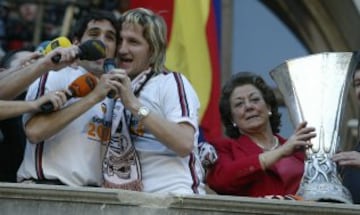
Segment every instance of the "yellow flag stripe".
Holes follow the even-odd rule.
[[[200,112],[200,119],[201,119],[208,105],[210,98],[212,78],[212,68],[211,68],[209,51],[207,43],[206,28],[206,24],[208,19],[211,0],[175,0],[173,21],[172,26],[172,31],[170,35],[166,59],[166,67],[172,70],[178,71],[184,74],[190,81],[194,87],[199,97],[201,105]]]

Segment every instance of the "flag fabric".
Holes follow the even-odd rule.
[[[216,17],[214,5],[215,1],[209,0],[131,0],[130,8],[142,7],[147,8],[164,17],[168,30],[167,34],[168,40],[166,59],[166,67],[171,70],[183,73],[191,82],[199,97],[201,105],[200,112],[200,128],[206,140],[216,138],[222,135],[221,126],[221,122],[218,107],[220,92],[220,64],[218,38],[218,26],[216,22]]]

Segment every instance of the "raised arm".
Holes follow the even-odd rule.
[[[179,155],[183,157],[189,155],[192,151],[194,147],[194,138],[196,130],[197,122],[198,101],[195,93],[189,85],[188,81],[183,77],[179,78],[184,82],[184,86],[186,96],[179,96],[178,87],[172,74],[169,74],[160,87],[161,87],[158,97],[162,97],[163,101],[159,106],[163,114],[163,116],[151,110],[148,115],[141,120],[146,129],[156,137],[159,141]],[[118,84],[121,99],[125,107],[136,117],[140,108],[145,105],[137,98],[132,91],[130,80],[127,75],[123,70],[118,70],[120,76]],[[177,111],[181,108],[181,99],[185,99],[182,104],[186,104],[187,112],[182,116],[181,110]],[[174,74],[176,75],[181,76],[178,74]]]
[[[58,132],[75,119],[77,118],[96,104],[104,99],[107,94],[112,89],[112,83],[111,79],[115,78],[112,74],[107,74],[102,76],[100,80],[94,90],[84,97],[80,99],[76,102],[62,109],[49,113],[39,113],[33,116],[26,122],[25,127],[25,131],[28,138],[32,143],[38,143],[52,136]]]
[[[282,145],[278,148],[277,149],[265,152],[259,155],[259,159],[263,169],[266,169],[270,167],[282,158],[292,155],[295,152],[299,150],[303,150],[306,148],[311,147],[311,144],[310,139],[316,137],[315,128],[311,127],[307,127],[307,122],[303,122],[299,124],[295,130],[294,134],[287,140],[285,144]]]
[[[34,101],[6,101],[0,100],[0,120],[2,120],[20,115],[27,112],[36,112],[40,111],[40,106],[45,103],[49,101],[54,105],[55,109],[56,110],[62,106],[66,101],[66,97],[64,93],[65,92],[59,91],[57,92],[51,92],[45,95]]]
[[[0,76],[0,99],[9,100],[14,98],[19,95],[27,89],[29,85],[35,81],[39,77],[45,73],[51,70],[56,70],[68,65],[72,63],[76,60],[76,51],[78,48],[74,46],[67,48],[58,48],[43,57],[37,52],[35,52],[24,60],[24,64],[15,68],[11,68],[7,70],[2,72]],[[57,54],[65,55],[64,56],[59,63],[55,63],[50,59]]]

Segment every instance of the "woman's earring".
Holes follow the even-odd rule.
[[[272,116],[272,112],[270,110],[268,113],[269,116]]]
[[[234,121],[232,125],[234,126],[232,127],[237,127],[237,125]]]

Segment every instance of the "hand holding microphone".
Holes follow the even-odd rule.
[[[68,99],[75,97],[83,97],[90,93],[95,87],[97,84],[97,78],[93,75],[91,73],[87,73],[80,76],[76,79],[69,85],[68,90],[70,94],[66,93],[67,100]],[[54,106],[51,101],[44,104],[41,107],[42,112],[47,112],[45,113],[51,112],[54,110]]]
[[[37,60],[50,52],[55,49],[59,47],[65,47],[63,48],[69,47],[72,45],[70,41],[65,37],[61,36],[63,37],[58,37],[54,39],[51,41],[44,41],[39,44],[34,52],[30,55],[21,60],[19,60],[19,66],[23,66],[24,67],[30,64],[31,64]]]
[[[66,48],[71,46],[72,45],[70,41],[65,37],[62,36],[62,37],[55,38],[54,40],[50,41],[44,41],[39,44],[34,52],[30,55],[23,59],[24,60],[19,61],[19,66],[20,64],[23,68],[24,67],[33,63],[37,60],[45,55],[46,55],[55,49],[61,47]]]
[[[76,54],[75,58],[79,58],[81,60],[87,60],[92,61],[100,59],[106,57],[105,46],[100,40],[89,40],[85,42],[78,46],[77,54]],[[59,63],[62,57],[62,54],[58,53],[59,54],[54,55],[51,59],[54,63]]]

